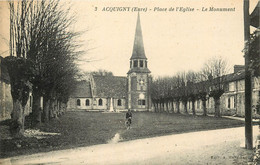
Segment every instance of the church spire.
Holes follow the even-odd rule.
[[[132,55],[130,59],[147,59],[145,55],[144,47],[143,42],[142,31],[141,27],[140,18],[139,11],[138,14],[136,26],[135,36],[133,50]]]

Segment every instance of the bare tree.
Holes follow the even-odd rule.
[[[13,136],[19,136],[23,135],[24,130],[25,112],[25,107],[27,103],[31,86],[30,82],[33,71],[31,61],[26,59],[28,51],[29,36],[30,34],[28,31],[28,26],[30,26],[29,19],[32,3],[32,1],[19,1],[15,2],[11,1],[9,2],[10,14],[10,56],[6,57],[4,61],[7,65],[8,70],[10,78],[11,88],[11,92],[13,100],[13,110],[11,115],[12,121],[10,128],[11,132]]]
[[[75,39],[79,34],[68,29],[74,21],[74,16],[69,16],[69,8],[67,9],[62,8],[59,1],[50,1],[36,1],[32,12],[30,49],[28,53],[28,57],[34,64],[35,75],[33,81],[33,113],[35,124],[41,123],[41,114],[43,113],[45,121],[48,121],[50,117],[54,115],[60,108],[62,97],[63,96],[69,97],[64,92],[62,87],[66,88],[68,83],[70,85],[72,90],[73,85],[74,75],[77,70],[74,62],[79,52],[75,51],[78,45]],[[43,108],[40,105],[41,96],[43,99],[44,103]]]
[[[24,1],[10,1],[10,57],[5,57],[11,81],[12,96],[14,101],[14,108],[12,114],[13,123],[11,128],[15,135],[22,135],[24,127],[24,109],[28,99],[31,85],[33,89],[33,111],[35,115],[34,118],[37,122],[41,121],[40,97],[44,95],[45,119],[49,120],[49,102],[54,99],[61,106],[61,101],[66,102],[73,86],[74,75],[77,70],[74,61],[77,57],[78,52],[75,51],[78,46],[75,39],[78,34],[69,30],[70,25],[73,23],[74,17],[68,17],[69,9],[65,10],[59,5],[59,1]]]
[[[215,108],[215,115],[216,117],[220,117],[221,116],[220,109],[220,98],[224,92],[225,76],[229,71],[229,67],[227,63],[223,58],[219,57],[214,57],[210,59],[204,64],[204,65],[202,72],[203,79],[209,81],[209,86],[210,90],[209,92],[209,96],[214,98]]]

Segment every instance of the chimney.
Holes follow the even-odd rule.
[[[245,70],[245,66],[243,65],[234,65],[234,73],[238,73],[237,72]]]

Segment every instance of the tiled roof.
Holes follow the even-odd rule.
[[[226,82],[230,82],[244,79],[245,77],[245,71],[243,70],[240,71],[236,73],[233,73],[223,76],[224,77],[224,81]]]
[[[80,98],[85,97],[92,97],[91,91],[91,87],[89,82],[88,81],[84,81],[85,80],[81,81],[78,81],[76,85],[76,88],[71,97],[75,97],[79,98],[82,97]]]
[[[120,98],[127,97],[127,79],[126,77],[112,76],[93,76],[94,82],[96,86],[95,91],[96,91],[95,94],[96,97],[107,97]]]
[[[6,83],[10,83],[10,79],[6,65],[3,63],[3,57],[0,56],[0,72],[1,70],[0,76],[0,80],[5,82]]]

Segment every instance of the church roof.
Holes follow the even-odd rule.
[[[78,81],[76,85],[76,88],[72,94],[71,98],[72,97],[83,98],[92,97],[90,82],[84,80],[82,81]]]
[[[138,13],[137,23],[136,26],[135,37],[134,42],[132,55],[130,59],[147,59],[145,55],[144,47],[143,42],[143,40],[141,26],[139,12]]]
[[[95,75],[93,77],[95,85],[94,93],[95,97],[107,97],[120,98],[127,97],[127,79],[126,77],[112,76],[101,76]]]

